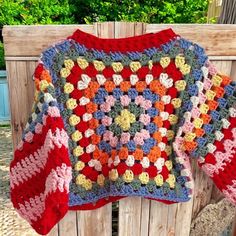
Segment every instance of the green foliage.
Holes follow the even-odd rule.
[[[206,15],[208,4],[208,0],[151,0],[147,1],[143,0],[106,0],[104,1],[98,0],[22,0],[0,0],[0,27],[4,25],[25,24],[50,24],[91,23],[98,21],[137,21],[149,23],[202,23],[206,22]]]
[[[3,44],[0,40],[0,70],[5,69],[4,52],[4,49]]]
[[[217,17],[210,17],[212,18],[208,18],[208,23],[212,24],[216,24],[217,22]]]
[[[36,24],[63,24],[74,23],[73,18],[68,0],[0,0],[0,28],[4,25],[14,25],[23,24],[27,25]]]
[[[208,0],[151,0],[147,1],[143,0],[108,0],[104,1],[96,0],[71,0],[71,4],[75,21],[79,23],[90,23],[98,21],[137,21],[149,23],[205,23],[207,19],[206,18],[206,14],[208,6]]]

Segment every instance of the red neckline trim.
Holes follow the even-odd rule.
[[[147,33],[139,35],[132,36],[119,38],[102,38],[86,32],[78,28],[71,36],[67,37],[67,39],[72,39],[79,43],[84,45],[87,48],[91,48],[99,50],[103,50],[105,52],[113,52],[118,51],[122,52],[133,51],[142,51],[148,48],[155,47],[159,48],[161,45],[166,43],[175,38],[180,35],[178,35],[170,28],[156,32]]]

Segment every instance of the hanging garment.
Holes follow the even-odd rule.
[[[11,199],[15,208],[22,217],[27,220],[39,234],[47,234],[56,223],[70,210],[91,210],[128,196],[138,196],[169,204],[189,201],[193,194],[194,183],[190,163],[191,159],[196,159],[199,167],[204,171],[224,195],[236,205],[236,158],[235,154],[236,142],[236,87],[229,77],[219,72],[209,60],[204,50],[201,46],[178,35],[170,28],[157,32],[123,38],[108,39],[95,36],[78,29],[71,35],[42,52],[34,73],[35,91],[34,103],[20,142],[14,152],[14,157],[10,165],[10,177]]]

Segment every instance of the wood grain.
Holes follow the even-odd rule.
[[[218,3],[221,1],[217,0],[213,0],[209,1],[207,16],[207,22],[209,23],[213,20],[211,19],[216,19],[214,18],[218,19],[220,15],[221,9],[221,4]]]
[[[94,25],[34,25],[28,26],[23,25],[19,26],[4,26],[2,31],[4,43],[5,55],[8,56],[36,56],[38,57],[42,51],[44,49],[58,41],[64,40],[68,36],[70,35],[78,28],[89,33],[94,33]]]
[[[32,80],[32,76],[35,65],[35,61],[12,61],[6,63],[7,75],[9,90],[10,107],[11,113],[11,123],[13,142],[14,148],[19,141],[21,137],[22,131],[24,130],[25,124],[30,113],[33,103],[34,88],[34,84]]]
[[[119,205],[119,222],[118,220],[119,225],[118,230],[119,228],[119,236],[128,236],[132,235],[139,236],[141,235],[141,229],[140,231],[141,223],[141,209],[142,201],[140,197],[129,197],[124,199],[120,200]]]
[[[101,208],[91,211],[83,211],[81,212],[77,211],[77,220],[78,236],[111,236],[112,234],[112,217],[111,204],[109,204]]]
[[[71,34],[78,28],[84,31],[92,34],[96,34],[96,29],[94,29],[96,24],[100,27],[100,30],[105,29],[104,37],[108,35],[112,29],[111,25],[115,25],[118,30],[119,36],[126,36],[131,35],[134,30],[133,28],[135,25],[135,31],[137,35],[142,33],[142,30],[136,30],[138,25],[142,25],[142,22],[131,22],[125,26],[128,26],[119,33],[119,28],[125,22],[105,22],[101,23],[95,23],[95,25],[60,25],[16,26],[3,26],[3,33],[5,48],[5,53],[6,57],[21,57],[19,56],[35,57],[39,56],[42,50],[56,42],[64,39]],[[202,24],[143,24],[146,28],[146,32],[154,32],[171,27],[176,33],[189,40],[198,43],[204,47],[209,56],[236,56],[236,25],[218,25],[208,24],[210,25]],[[109,24],[109,28],[105,27]]]
[[[59,236],[77,236],[77,226],[76,222],[77,218],[76,213],[75,211],[69,211],[63,219],[58,223],[59,231]],[[48,234],[51,236],[51,233]]]
[[[206,52],[209,56],[236,56],[236,25],[227,25],[227,27],[222,24],[182,24],[147,24],[147,32],[155,32],[164,29],[168,28],[172,28],[175,32],[183,37],[200,45],[205,48]]]

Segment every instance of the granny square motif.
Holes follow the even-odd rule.
[[[100,38],[79,29],[65,39],[51,46],[42,52],[34,76],[36,90],[34,104],[20,141],[14,153],[14,158],[10,165],[11,189],[11,198],[14,206],[22,217],[26,219],[38,233],[45,234],[70,210],[91,210],[128,196],[138,196],[170,204],[187,201],[192,197],[194,184],[190,164],[190,158],[196,158],[199,165],[231,202],[236,203],[236,179],[235,175],[236,159],[235,155],[236,139],[236,108],[235,83],[227,76],[220,73],[209,60],[202,47],[181,37],[170,28],[158,32],[123,38],[113,39]]]

